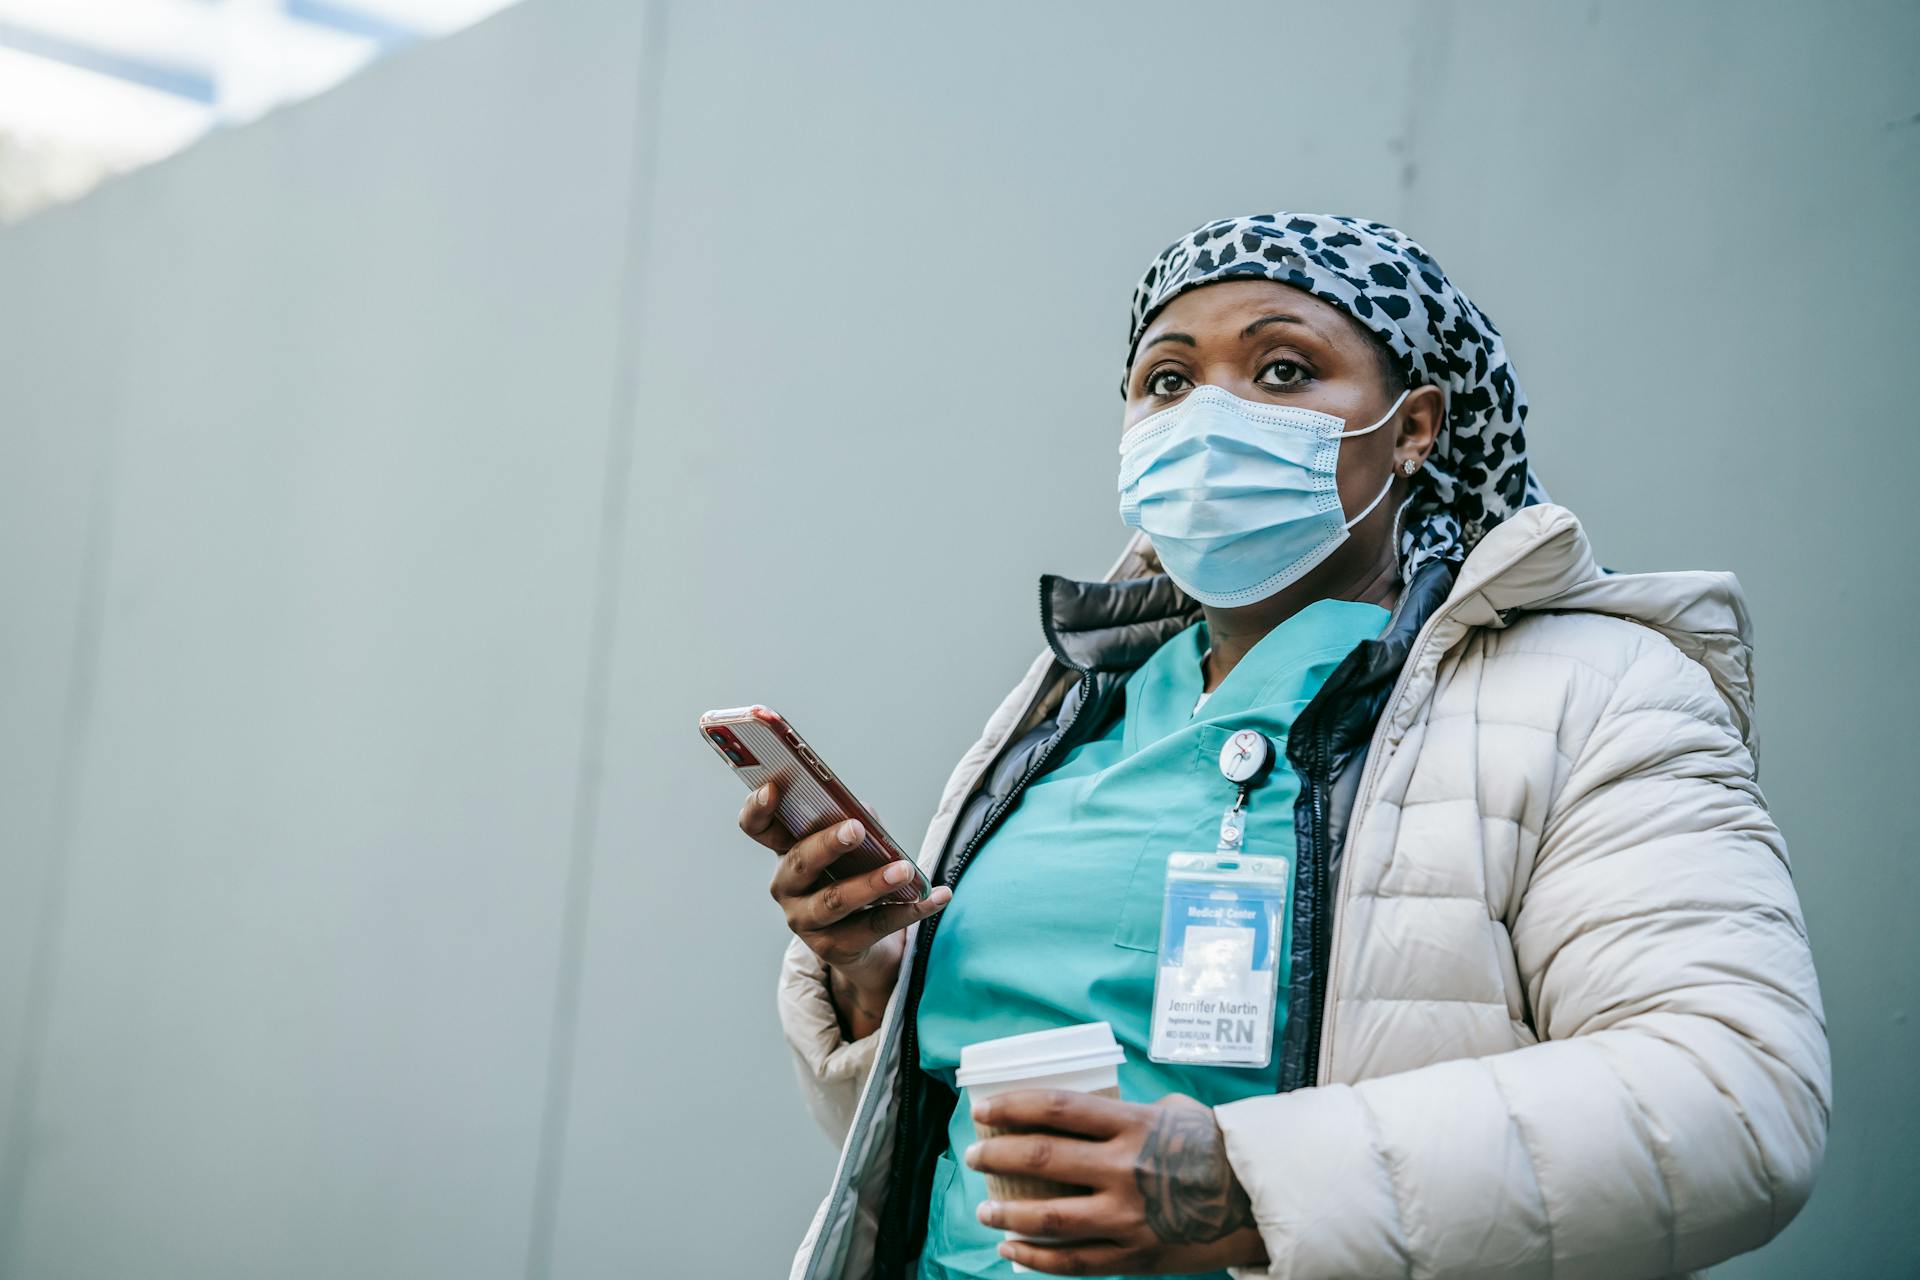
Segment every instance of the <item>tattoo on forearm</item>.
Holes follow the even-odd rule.
[[[1162,1108],[1143,1144],[1134,1166],[1136,1182],[1143,1198],[1149,1226],[1160,1240],[1168,1244],[1210,1243],[1254,1224],[1249,1199],[1234,1176],[1226,1156],[1224,1140],[1210,1113],[1182,1108]]]

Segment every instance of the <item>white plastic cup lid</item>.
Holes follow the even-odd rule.
[[[1062,1074],[1124,1063],[1125,1055],[1107,1022],[1102,1021],[1000,1038],[963,1046],[955,1084],[961,1087]]]

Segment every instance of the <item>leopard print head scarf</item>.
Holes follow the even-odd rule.
[[[1150,265],[1134,290],[1125,385],[1141,335],[1155,315],[1173,298],[1197,286],[1240,277],[1265,278],[1295,286],[1338,308],[1385,342],[1411,385],[1437,384],[1447,395],[1446,419],[1424,468],[1413,477],[1414,490],[1403,520],[1399,556],[1404,579],[1428,561],[1463,559],[1483,534],[1520,508],[1547,498],[1528,466],[1523,429],[1528,406],[1494,325],[1447,277],[1420,245],[1388,225],[1348,217],[1280,212],[1222,219],[1205,224],[1170,245]]]

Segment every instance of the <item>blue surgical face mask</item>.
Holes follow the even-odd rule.
[[[1373,432],[1395,416],[1407,392],[1375,424],[1347,432],[1342,418],[1298,407],[1247,401],[1211,384],[1197,387],[1180,402],[1137,423],[1120,440],[1119,507],[1125,524],[1145,531],[1168,574],[1187,594],[1204,604],[1225,608],[1253,603],[1277,593],[1326,559],[1348,537],[1348,530],[1371,512],[1392,488],[1392,474],[1368,507],[1350,519],[1345,516],[1336,484],[1340,440]]]

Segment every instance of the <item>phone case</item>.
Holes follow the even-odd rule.
[[[915,866],[869,810],[861,804],[784,718],[768,707],[757,705],[708,712],[699,718],[702,737],[751,791],[771,780],[780,788],[777,819],[795,837],[803,837],[849,817],[859,820],[867,832],[862,844],[844,854],[822,878],[837,879],[858,875],[899,859]],[[878,901],[918,902],[931,890],[916,866],[913,878]]]

